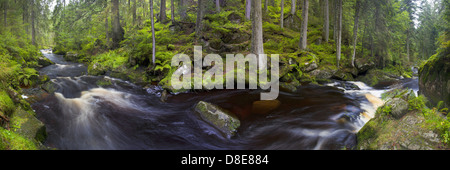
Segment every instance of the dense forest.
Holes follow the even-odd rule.
[[[40,50],[51,49],[53,54],[60,55],[68,62],[82,64],[87,67],[83,75],[112,77],[132,83],[145,89],[160,88],[158,102],[171,102],[170,97],[182,94],[208,93],[210,90],[173,89],[170,78],[181,67],[172,65],[171,58],[178,54],[185,54],[193,58],[196,52],[193,46],[201,46],[203,57],[209,54],[218,54],[224,58],[228,54],[279,54],[280,60],[279,80],[281,92],[297,93],[310,86],[320,88],[334,82],[363,82],[368,86],[381,89],[404,80],[412,80],[418,77],[419,95],[412,98],[406,97],[407,112],[421,113],[428,121],[427,127],[437,134],[440,142],[430,149],[448,149],[450,138],[450,125],[447,114],[450,100],[449,62],[450,50],[450,0],[214,0],[5,0],[0,0],[1,21],[0,26],[0,149],[47,149],[52,148],[75,149],[46,141],[45,122],[34,104],[50,98],[59,98],[51,82],[62,78],[43,73],[46,67],[53,64],[62,65],[46,57]],[[383,140],[401,140],[390,136],[380,139],[372,139],[386,132],[387,127],[377,127],[374,122],[397,121],[394,111],[398,104],[390,102],[408,92],[396,90],[383,96],[386,105],[378,108],[376,115],[357,134],[358,142],[349,149],[379,149]],[[248,116],[235,113],[243,126],[237,135],[243,135]],[[103,79],[96,82],[96,87],[111,87],[111,79]],[[44,128],[24,130],[29,119]],[[32,89],[44,90],[46,94],[30,97]],[[277,108],[280,104],[279,100],[261,104]],[[21,118],[20,114],[30,115],[34,118]],[[224,104],[225,108],[234,112],[232,107]],[[286,103],[281,96],[281,106]],[[203,67],[203,72],[212,67]],[[363,146],[361,141],[369,141]],[[175,97],[172,101],[182,100]],[[416,149],[409,146],[404,149]],[[269,149],[287,149],[274,147]],[[81,90],[88,91],[93,88]]]

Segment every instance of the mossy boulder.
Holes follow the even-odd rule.
[[[359,58],[355,59],[355,65],[358,70],[359,73],[364,73],[371,69],[375,67],[375,63],[366,58]]]
[[[400,98],[395,98],[390,100],[386,103],[387,108],[388,107],[390,107],[390,113],[394,118],[399,119],[401,118],[407,113],[408,109],[408,105],[407,101],[404,100]]]
[[[444,55],[439,53],[433,56],[420,68],[419,73],[419,93],[425,95],[432,104],[435,105],[440,101],[443,101],[446,107],[450,107],[450,54]]]
[[[46,131],[45,124],[40,121],[36,118],[34,113],[30,111],[26,111],[21,108],[19,108],[11,115],[10,126],[11,130],[22,136],[31,140],[35,140],[39,142],[44,142],[47,136]]]
[[[195,111],[200,114],[200,117],[205,121],[212,125],[219,130],[220,130],[225,137],[229,138],[235,135],[237,131],[237,130],[240,126],[240,122],[236,115],[231,112],[216,105],[207,102],[201,101],[200,100],[195,107]]]
[[[436,120],[441,123],[443,119],[438,112],[429,113],[426,117],[423,113],[425,108],[413,109],[408,105],[410,101],[417,99],[414,95],[411,90],[405,89],[407,90],[395,90],[382,94],[383,98],[388,101],[384,105],[378,108],[374,117],[363,126],[357,133],[357,145],[355,149],[370,150],[432,150],[445,148],[445,144],[440,140],[438,131],[436,130],[436,126],[429,122]],[[404,98],[408,99],[408,103]]]
[[[43,56],[39,56],[37,59],[38,64],[40,67],[44,67],[54,64],[54,62],[53,62],[47,58]]]

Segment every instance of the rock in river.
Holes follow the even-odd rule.
[[[240,125],[240,122],[236,115],[231,112],[216,105],[207,102],[201,101],[195,106],[195,111],[199,113],[202,119],[211,124],[218,129],[228,138],[229,138],[235,135]]]

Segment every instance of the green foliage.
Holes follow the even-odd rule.
[[[427,100],[425,96],[421,95],[418,96],[418,97],[408,100],[409,108],[407,109],[412,110],[421,110],[425,108],[426,106],[426,104]]]
[[[128,61],[128,57],[127,57],[125,52],[117,50],[113,50],[115,51],[111,51],[95,56],[92,57],[92,61],[88,68],[88,70],[91,74],[91,72],[105,71],[110,70],[117,69],[120,67],[125,67]]]
[[[24,68],[23,71],[19,72],[17,77],[19,81],[22,85],[27,86],[32,86],[34,81],[36,81],[39,76],[38,72],[34,69],[30,68]]]

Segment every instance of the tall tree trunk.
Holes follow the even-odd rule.
[[[4,10],[4,25],[6,29],[7,26],[7,13],[8,5],[8,1],[4,1],[4,8],[3,6]]]
[[[215,0],[216,8],[217,13],[220,13],[221,10],[220,5],[220,0]]]
[[[309,4],[309,0],[304,0],[304,2],[302,12],[302,19],[300,40],[299,47],[300,50],[305,50],[307,46],[307,40],[308,22],[308,14]]]
[[[199,40],[200,40],[203,27],[203,22],[202,24],[203,20],[204,10],[205,3],[203,2],[206,0],[198,0],[198,9],[197,13],[196,28],[196,34],[195,32],[196,37],[196,41],[199,42]]]
[[[155,68],[156,64],[156,47],[155,34],[154,23],[154,19],[153,0],[149,0],[150,6],[150,15],[151,19],[152,33],[152,60],[153,68]]]
[[[251,5],[252,7],[251,2],[253,0],[246,0],[246,7],[245,16],[247,20],[250,20],[251,10]]]
[[[324,34],[325,42],[327,42],[328,44],[329,38],[329,5],[328,1],[330,0],[324,0],[324,20],[325,18],[324,25]]]
[[[361,5],[361,0],[356,0],[355,9],[354,25],[353,32],[353,47],[352,62],[352,66],[355,67],[356,50],[357,40],[358,25],[359,21],[359,16]]]
[[[37,45],[36,42],[36,37],[35,22],[35,17],[36,19],[35,12],[35,0],[32,0],[31,9],[31,27],[32,31],[31,29],[32,33],[32,45],[36,46]]]
[[[283,28],[284,26],[284,0],[281,0],[281,9],[280,13],[281,11],[280,20],[280,27]]]
[[[175,18],[175,13],[174,0],[171,0],[171,20],[173,24],[175,21],[174,16]]]
[[[180,12],[180,19],[183,20],[185,19],[187,15],[186,12],[186,0],[180,0],[179,6]]]
[[[338,69],[340,66],[339,61],[340,63],[341,53],[341,46],[342,28],[342,0],[337,0],[337,11],[336,13],[337,17],[336,24],[337,28],[336,33],[337,33],[336,40],[336,48],[337,64]]]
[[[111,46],[115,49],[120,47],[119,46],[120,43],[123,39],[123,28],[121,27],[120,20],[119,4],[119,0],[112,0],[113,5],[112,8],[114,18],[113,21],[113,36],[112,38],[113,42],[113,46]]]
[[[26,24],[28,21],[28,14],[29,16],[28,9],[28,4],[26,3],[22,6],[23,10],[23,15],[22,13],[23,17],[23,25],[27,25]],[[26,32],[26,36],[28,40],[29,35],[28,28],[28,26],[25,26],[24,28]]]
[[[296,9],[296,0],[291,0],[291,14],[294,15],[295,15]]]
[[[410,31],[412,26],[412,22],[408,28],[407,33],[407,37],[406,41],[407,45],[407,60],[409,63],[410,59]]]
[[[167,17],[166,14],[166,0],[161,0],[160,13],[160,22],[163,23],[165,22]]]
[[[268,5],[270,0],[265,0],[264,6],[264,10],[267,14],[268,10]]]
[[[108,8],[105,13],[105,27],[106,41],[106,45],[108,49],[109,47],[109,42],[110,44],[109,39],[110,39],[109,36],[109,29],[108,14]],[[106,8],[105,6],[106,9],[108,5],[107,4],[107,0],[105,0],[106,4],[105,2],[106,6],[105,4]]]
[[[133,15],[132,25],[134,26],[136,22],[136,14],[137,16],[136,11],[136,0],[133,0],[132,3],[133,3],[132,10],[132,17]]]
[[[336,25],[338,18],[337,11],[338,13],[338,1],[340,0],[335,0],[333,1],[334,3],[334,21],[333,28],[334,26],[333,32],[334,30],[333,37],[333,38],[335,41],[336,43],[337,37],[337,25]]]
[[[260,69],[265,69],[265,66],[261,66],[260,64],[264,63],[264,58],[259,57],[259,54],[264,54],[263,39],[262,18],[262,11],[261,0],[252,0],[252,25],[251,46],[251,53],[252,53],[258,56],[258,64]]]

